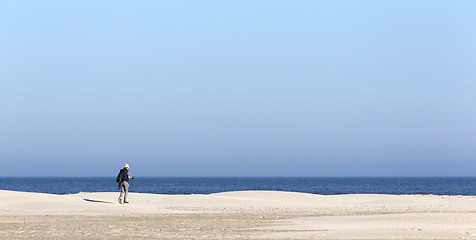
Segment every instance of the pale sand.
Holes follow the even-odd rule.
[[[262,191],[231,192],[206,195],[166,195],[129,193],[130,204],[120,205],[117,201],[118,193],[83,193],[68,195],[60,195],[6,191],[0,190],[0,239],[180,239],[472,239],[476,239],[476,196],[392,195],[340,195],[328,196],[298,193]]]

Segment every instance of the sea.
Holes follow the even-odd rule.
[[[221,192],[254,190],[287,191],[326,195],[347,194],[393,194],[397,195],[412,194],[457,195],[469,195],[476,196],[476,177],[136,177],[130,180],[129,192],[165,194],[208,194]],[[2,177],[0,181],[0,190],[7,190],[59,194],[73,194],[81,192],[109,192],[120,191],[115,177]]]

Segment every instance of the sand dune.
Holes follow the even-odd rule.
[[[122,205],[117,203],[118,193],[113,192],[61,195],[7,191],[0,191],[0,236],[9,239],[20,239],[40,237],[46,239],[82,239],[86,237],[94,239],[106,239],[120,237],[146,239],[318,239],[476,239],[476,197],[470,196],[396,195],[337,195],[329,196],[288,192],[256,191],[230,192],[205,195],[169,195],[130,193],[130,204]]]

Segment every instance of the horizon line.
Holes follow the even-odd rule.
[[[436,176],[438,175],[424,176],[365,176],[139,176],[137,177],[144,178],[467,178],[476,177],[476,176],[458,176],[444,175]],[[115,178],[115,176],[5,176],[2,178]],[[134,175],[135,178],[138,175]]]

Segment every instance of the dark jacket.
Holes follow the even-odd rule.
[[[122,175],[123,173],[122,177],[123,181],[129,182],[130,179],[129,178],[130,174],[129,176],[129,170],[128,170],[125,168],[122,169]]]

